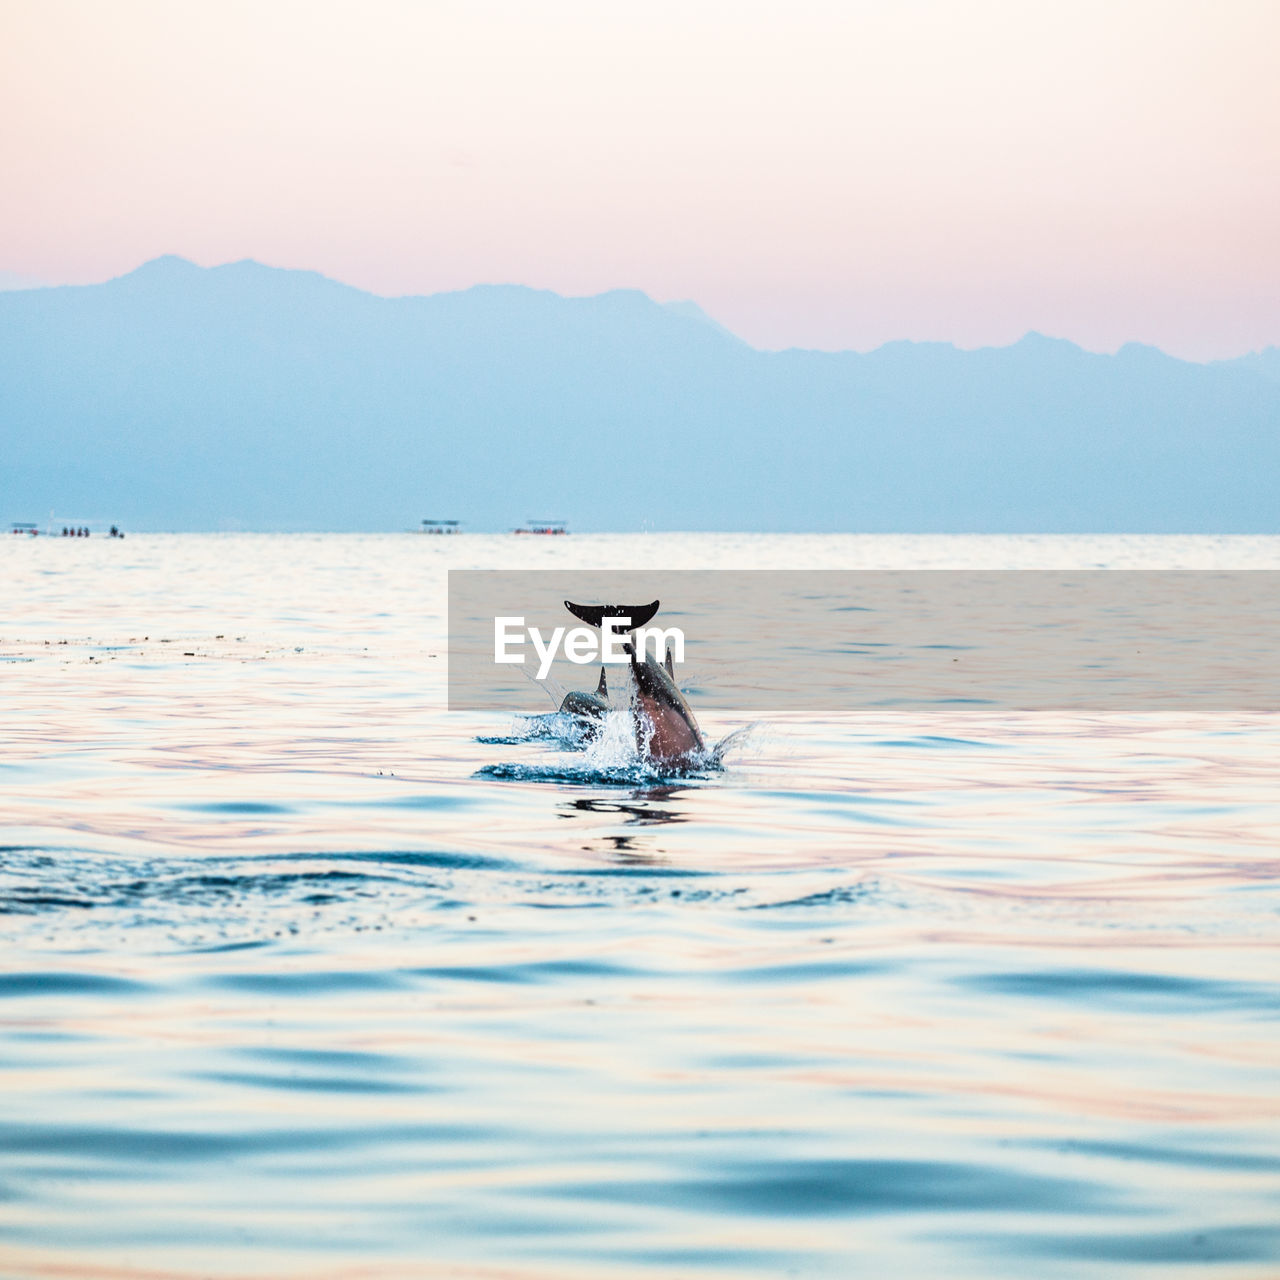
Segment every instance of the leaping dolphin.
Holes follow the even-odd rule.
[[[637,749],[646,761],[669,768],[695,764],[707,748],[691,709],[675,682],[672,655],[669,647],[662,665],[636,648],[633,634],[622,646],[629,656],[634,693],[631,703]],[[572,615],[593,627],[621,630],[610,620],[625,620],[628,633],[650,621],[657,613],[661,602],[635,606],[615,605],[595,606],[579,605],[567,600],[563,603]],[[590,724],[601,722],[612,708],[608,693],[604,667],[595,693],[571,692],[563,699],[560,710]]]

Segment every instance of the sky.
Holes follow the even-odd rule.
[[[0,0],[0,286],[100,282],[167,252],[209,265],[241,259],[311,269],[380,294],[429,293],[487,282],[522,283],[571,295],[638,287],[661,301],[688,298],[756,346],[868,350],[896,338],[1001,346],[1034,329],[1102,352],[1138,340],[1192,360],[1232,356],[1280,341],[1280,4],[1273,0],[681,0],[628,4],[596,0]]]

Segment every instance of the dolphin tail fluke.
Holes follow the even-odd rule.
[[[661,602],[656,600],[646,605],[582,605],[566,600],[565,606],[571,614],[588,625],[599,628],[608,619],[627,619],[627,630],[646,625],[658,612]]]

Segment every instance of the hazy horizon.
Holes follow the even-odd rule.
[[[575,298],[519,287],[483,287],[432,296],[381,298],[311,273],[242,262],[209,270],[169,257],[103,285],[0,293],[0,403],[5,403],[7,464],[0,474],[0,498],[15,520],[50,510],[106,515],[130,528],[405,529],[424,517],[464,519],[471,528],[506,529],[528,518],[567,519],[575,529],[730,529],[891,532],[1276,532],[1272,478],[1280,465],[1280,349],[1202,366],[1135,344],[1105,356],[1041,335],[973,352],[933,343],[892,343],[873,352],[758,351],[691,306],[661,305],[637,290]]]

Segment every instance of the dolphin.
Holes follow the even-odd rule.
[[[560,712],[595,725],[605,717],[612,707],[609,701],[605,669],[602,665],[596,692],[574,691],[566,694],[559,708]]]
[[[693,713],[674,680],[672,655],[668,647],[665,663],[661,665],[645,654],[642,662],[637,659],[634,645],[628,645],[631,661],[630,669],[635,683],[635,722],[637,745],[642,755],[653,762],[668,765],[693,764],[706,752],[706,745]]]
[[[637,749],[648,762],[666,767],[695,765],[707,748],[694,714],[674,680],[674,663],[669,647],[662,665],[646,654],[637,652],[633,636],[621,646],[629,654],[634,691],[631,706]],[[646,624],[657,614],[661,602],[632,606],[621,605],[587,606],[565,600],[565,606],[573,616],[594,627],[612,626],[612,620],[625,619],[628,632]],[[571,692],[562,701],[560,711],[575,716],[581,722],[598,726],[611,709],[604,667],[595,693]]]

